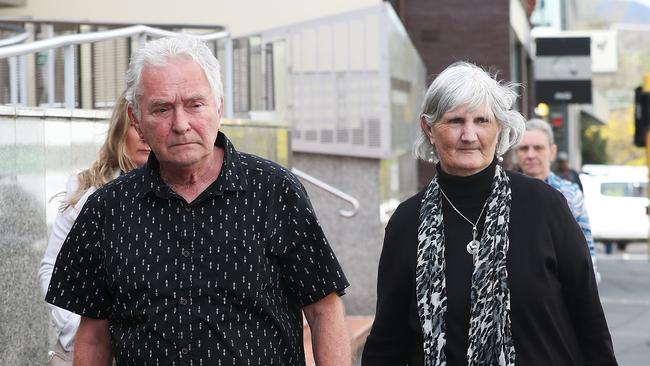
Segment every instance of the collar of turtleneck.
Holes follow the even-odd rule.
[[[482,203],[487,198],[490,193],[497,163],[497,159],[493,159],[490,165],[478,173],[468,176],[456,176],[448,174],[444,171],[439,162],[436,166],[439,184],[448,197],[454,197],[457,199],[454,203],[459,200],[464,201],[468,199],[473,200],[478,198],[477,202]]]

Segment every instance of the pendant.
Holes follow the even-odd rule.
[[[478,254],[478,251],[480,243],[478,240],[473,240],[469,242],[466,247],[467,252],[472,255],[475,256]]]

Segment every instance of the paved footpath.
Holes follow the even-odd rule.
[[[599,289],[601,299],[611,333],[618,362],[620,366],[645,366],[650,365],[650,262],[647,257],[646,243],[630,245],[624,254],[603,255],[599,253],[598,260],[598,267],[602,277]]]

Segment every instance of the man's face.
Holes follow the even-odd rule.
[[[149,65],[144,67],[141,78],[141,94],[138,98],[140,105],[140,118],[136,117],[129,106],[129,114],[140,135],[147,141],[158,160],[162,169],[184,169],[193,167],[209,161],[214,151],[214,145],[219,128],[223,103],[217,104],[205,74],[199,65],[189,58],[178,58],[161,67]]]
[[[551,163],[555,158],[557,147],[555,144],[551,145],[548,136],[542,130],[531,130],[525,132],[521,141],[517,147],[516,152],[519,164],[524,174],[533,177],[544,180],[548,177],[550,170]]]

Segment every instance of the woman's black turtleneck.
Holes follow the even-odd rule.
[[[447,341],[445,349],[449,365],[465,365],[469,330],[471,280],[473,269],[472,256],[466,251],[466,245],[472,238],[472,225],[455,212],[447,200],[442,197],[442,204],[445,241],[445,248],[447,301],[446,326]],[[454,176],[446,173],[438,163],[437,168],[439,185],[454,206],[469,220],[475,223],[490,193],[496,166],[496,159],[490,165],[480,172],[469,176]],[[477,226],[479,236],[482,235],[485,218],[485,212],[483,212]]]

